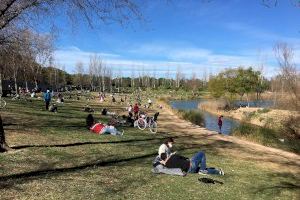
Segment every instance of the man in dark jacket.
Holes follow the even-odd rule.
[[[47,90],[44,94],[44,98],[46,109],[47,111],[49,109],[49,105],[51,100],[51,94],[49,90]]]

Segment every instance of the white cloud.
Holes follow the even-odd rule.
[[[120,54],[114,54],[103,52],[93,52],[83,51],[76,47],[68,47],[55,51],[55,57],[58,62],[66,66],[67,71],[74,74],[74,67],[78,61],[81,61],[87,70],[89,62],[90,55],[97,54],[101,56],[105,64],[113,69],[115,75],[122,73],[122,75],[129,76],[133,73],[137,76],[137,75],[142,73],[152,75],[155,73],[157,77],[165,77],[168,71],[173,78],[176,73],[176,69],[180,67],[182,74],[183,72],[187,78],[195,71],[200,78],[205,74],[215,74],[227,68],[232,68],[242,66],[247,67],[251,66],[259,70],[262,62],[264,65],[264,75],[270,77],[278,73],[278,68],[272,49],[261,50],[264,56],[264,59],[259,58],[257,50],[253,50],[241,51],[241,55],[235,55],[217,54],[207,49],[199,48],[187,48],[171,47],[159,45],[143,45],[134,49],[127,52],[133,53],[138,56],[141,55],[144,57],[154,58],[155,59],[131,59],[125,58]],[[295,61],[299,67],[300,59],[300,50],[295,50]],[[160,57],[160,59],[155,58]]]

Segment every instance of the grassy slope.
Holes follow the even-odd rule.
[[[167,134],[163,133],[151,135],[144,131],[131,128],[125,129],[125,136],[120,137],[92,135],[84,127],[86,113],[79,111],[84,102],[73,102],[59,107],[59,113],[49,113],[42,110],[42,102],[38,101],[30,102],[15,102],[8,102],[8,106],[2,113],[4,123],[12,122],[19,125],[5,126],[9,145],[19,149],[15,152],[0,154],[0,185],[1,199],[132,199],[256,199],[299,199],[299,175],[283,173],[264,169],[257,163],[220,156],[209,147],[204,148],[207,154],[209,166],[222,167],[226,173],[224,177],[211,176],[214,178],[224,182],[224,185],[210,185],[200,184],[196,179],[200,176],[192,173],[186,177],[179,177],[163,175],[154,175],[150,172],[152,159],[163,139]],[[190,156],[200,148],[190,147],[185,143],[188,138],[177,138],[176,147],[182,155]],[[117,110],[121,107],[116,106],[111,109]],[[100,107],[97,107],[96,111],[100,111]],[[63,147],[59,144],[68,144]],[[97,113],[95,117],[101,117]]]

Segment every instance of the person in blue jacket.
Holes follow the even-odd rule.
[[[47,111],[49,109],[49,105],[51,100],[51,94],[49,90],[47,90],[44,94],[44,98],[46,109]]]

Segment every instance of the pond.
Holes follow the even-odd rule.
[[[199,110],[198,108],[198,104],[205,101],[206,100],[178,100],[174,101],[171,101],[170,104],[173,109],[184,110]],[[218,132],[219,130],[218,123],[217,125],[218,120],[218,116],[202,110],[199,111],[203,113],[204,121],[204,127],[209,130],[216,131]],[[235,127],[239,126],[239,121],[229,118],[224,117],[223,119],[222,134],[229,135]]]

